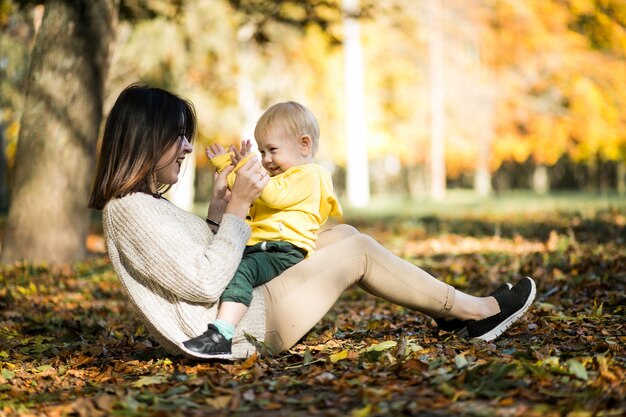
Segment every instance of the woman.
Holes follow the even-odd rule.
[[[106,120],[89,206],[103,211],[103,227],[111,262],[132,302],[154,338],[170,352],[198,357],[212,357],[201,352],[203,344],[219,343],[206,328],[215,319],[219,297],[235,272],[250,234],[245,218],[251,202],[258,197],[269,178],[257,158],[251,158],[238,172],[237,179],[230,192],[226,185],[227,168],[217,177],[206,221],[178,208],[162,197],[162,191],[177,182],[181,163],[192,150],[191,144],[196,128],[195,112],[191,103],[164,90],[132,84],[121,93]],[[232,358],[243,358],[254,352],[255,347],[244,335],[248,334],[277,351],[289,349],[323,317],[347,288],[355,283],[370,293],[394,303],[435,317],[440,328],[447,331],[463,331],[467,336],[490,340],[497,337],[529,308],[535,296],[535,285],[531,278],[522,279],[513,288],[503,287],[489,297],[474,297],[457,290],[389,252],[371,238],[346,225],[340,225],[319,234],[316,253],[255,290],[250,308],[236,329],[232,344]],[[191,351],[181,343],[192,338],[198,343]]]

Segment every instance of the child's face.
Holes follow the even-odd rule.
[[[259,152],[261,153],[263,167],[267,170],[271,177],[282,173],[292,167],[309,163],[313,161],[312,145],[311,138],[307,136],[303,136],[299,138],[295,138],[287,133],[284,129],[276,127],[269,130],[267,137],[257,137],[256,140]]]

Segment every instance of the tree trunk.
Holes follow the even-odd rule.
[[[420,164],[411,164],[409,165],[403,165],[401,169],[401,176],[403,180],[403,186],[407,196],[414,200],[424,200],[427,195],[428,187],[425,167]]]
[[[37,36],[30,64],[25,101],[25,111],[22,117],[10,206],[3,241],[1,260],[7,262],[24,259],[34,262],[48,261],[53,263],[77,260],[85,257],[85,241],[89,226],[90,212],[86,207],[95,156],[98,133],[101,121],[105,82],[117,19],[118,0],[49,0],[46,4],[41,28]]]
[[[369,203],[370,197],[369,171],[365,108],[364,75],[364,68],[360,35],[360,24],[357,18],[351,17],[359,11],[358,0],[343,0],[343,7],[346,14],[343,24],[344,32],[345,80],[346,104],[346,151],[347,171],[346,190],[349,203],[355,207],[363,207]]]
[[[590,192],[594,192],[597,194],[601,194],[601,162],[600,158],[598,154],[590,156],[587,166],[587,182],[586,189]]]
[[[599,194],[603,195],[607,195],[610,187],[609,183],[610,183],[608,172],[610,168],[608,163],[605,161],[598,154],[598,164],[599,168],[598,177],[598,184]]]
[[[541,195],[544,195],[548,193],[550,189],[550,184],[547,165],[541,164],[537,164],[534,169],[532,179],[532,187],[534,192]]]
[[[485,80],[481,78],[479,95],[481,110],[477,115],[475,123],[481,128],[477,130],[477,146],[476,171],[474,179],[474,189],[479,196],[484,197],[491,195],[492,191],[492,179],[491,172],[489,168],[489,162],[494,134],[494,118],[496,95],[498,90],[495,84],[497,81],[494,76]]]
[[[239,111],[243,118],[241,125],[241,140],[253,139],[256,123],[263,111],[261,107],[255,81],[253,77],[255,69],[255,65],[260,59],[257,52],[257,47],[253,38],[254,32],[254,25],[250,23],[240,27],[237,35],[238,39],[237,61],[238,65],[238,70],[236,80],[238,99],[238,105]],[[253,147],[257,143],[253,140]],[[236,143],[237,147],[241,143]]]
[[[489,166],[489,161],[494,133],[493,121],[494,101],[493,93],[487,93],[482,104],[484,114],[481,115],[483,123],[479,124],[482,128],[477,133],[477,147],[476,170],[474,180],[474,188],[476,193],[482,197],[488,197],[492,192],[492,178]],[[494,89],[485,84],[483,91],[490,92]]]
[[[617,191],[620,196],[624,196],[626,193],[626,161],[617,161],[616,173],[617,179],[616,178]]]
[[[491,181],[491,175],[488,168],[487,164],[484,164],[482,160],[478,158],[476,171],[474,179],[474,189],[477,195],[481,197],[487,197],[491,194],[492,190]]]
[[[0,213],[4,214],[8,208],[8,166],[5,153],[4,151],[5,147],[4,138],[4,126],[0,125]]]
[[[430,82],[431,145],[430,159],[431,175],[431,194],[434,200],[441,200],[445,197],[446,187],[445,148],[444,140],[445,136],[444,127],[445,119],[443,67],[443,7],[440,0],[428,0],[428,13],[431,24],[430,30],[429,47]]]

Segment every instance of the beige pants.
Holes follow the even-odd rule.
[[[396,304],[436,317],[445,316],[454,303],[455,293],[454,288],[435,278],[416,266],[394,255],[370,237],[347,225],[339,225],[320,233],[317,243],[317,250],[311,257],[290,268],[263,286],[266,314],[266,343],[278,351],[289,349],[322,319],[346,289],[356,284],[368,292]]]

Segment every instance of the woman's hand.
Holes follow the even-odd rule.
[[[263,167],[257,157],[253,156],[248,160],[239,168],[235,182],[232,187],[231,194],[226,213],[233,214],[245,219],[249,208],[252,202],[261,195],[262,191],[269,181],[270,177]]]
[[[221,173],[215,172],[214,177],[214,182],[212,194],[212,201],[216,199],[219,200],[225,200],[227,203],[230,199],[230,195],[231,193],[228,187],[227,177],[234,168],[232,165],[226,167]]]
[[[227,180],[227,176],[234,168],[232,165],[227,167],[220,173],[216,172],[214,176],[214,182],[211,201],[208,209],[207,218],[218,223],[220,222],[231,198],[231,192],[228,187]]]

